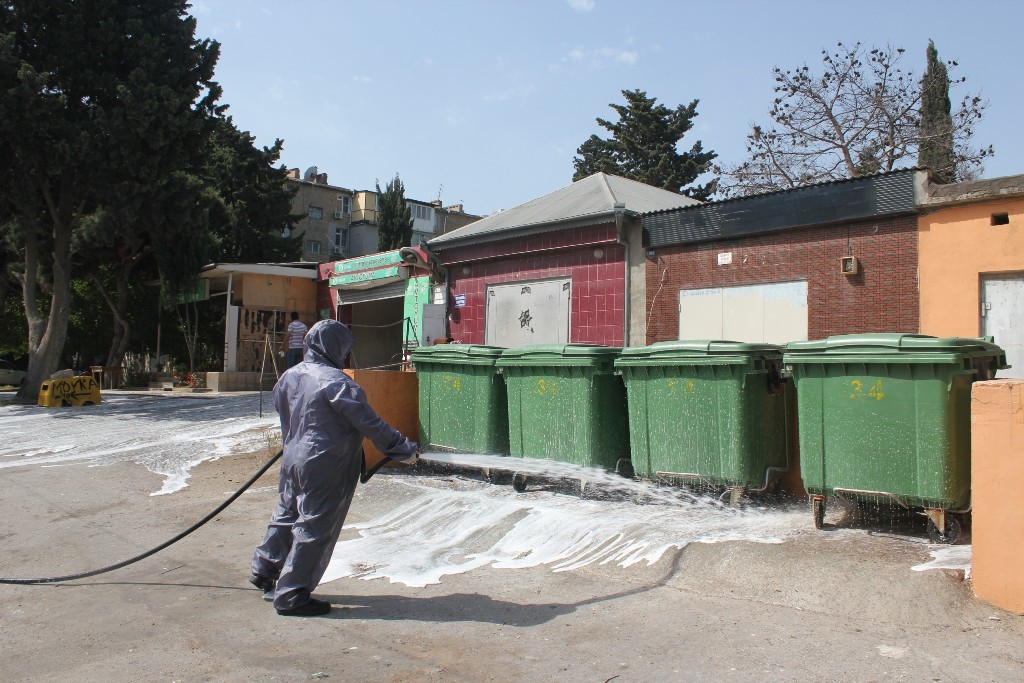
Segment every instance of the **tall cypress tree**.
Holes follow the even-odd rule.
[[[397,172],[395,177],[387,183],[385,190],[382,192],[378,182],[376,186],[378,209],[377,223],[378,227],[378,251],[386,251],[410,246],[412,234],[412,220],[410,207],[405,203],[404,186]]]
[[[957,177],[953,145],[953,131],[949,90],[950,83],[946,66],[939,58],[934,43],[930,39],[927,51],[927,67],[921,82],[921,97],[919,131],[919,148],[918,165],[930,169],[934,181],[940,183],[949,183],[956,182]]]

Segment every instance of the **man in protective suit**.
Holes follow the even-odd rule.
[[[304,360],[284,373],[274,389],[274,405],[280,416],[284,454],[280,472],[278,500],[263,543],[256,549],[252,562],[251,583],[271,595],[278,614],[288,616],[313,616],[329,613],[331,603],[310,597],[325,571],[344,522],[361,473],[363,438],[368,438],[389,458],[412,465],[418,457],[418,445],[384,422],[369,405],[362,389],[341,370],[354,342],[348,327],[336,320],[321,320],[310,329],[303,340]]]

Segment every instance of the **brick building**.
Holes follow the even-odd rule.
[[[922,196],[926,175],[923,171],[907,170],[653,213],[642,217],[647,243],[647,343],[683,338],[778,343],[840,334],[878,332],[919,332],[917,203]]]
[[[461,342],[511,347],[541,343],[591,343],[618,346],[630,343],[643,343],[645,294],[644,261],[639,215],[646,211],[697,204],[693,199],[623,178],[599,173],[543,196],[429,240],[428,244],[448,273],[450,335]]]

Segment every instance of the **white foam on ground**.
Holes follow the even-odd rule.
[[[191,468],[203,462],[238,452],[250,452],[264,448],[274,440],[280,441],[278,417],[264,396],[263,418],[259,418],[259,397],[255,395],[220,396],[214,399],[160,397],[143,394],[105,394],[100,405],[75,408],[46,408],[13,404],[0,407],[0,428],[6,436],[0,444],[0,468],[34,465],[51,467],[77,463],[91,466],[135,462],[164,477],[162,488],[150,495],[168,494],[186,487]]]
[[[952,545],[933,550],[929,553],[933,559],[928,562],[911,567],[915,571],[921,571],[941,569],[963,570],[965,574],[965,579],[969,579],[971,575],[972,559],[972,545]]]
[[[681,548],[692,542],[751,541],[775,544],[807,527],[806,510],[735,509],[719,505],[716,500],[692,498],[684,503],[638,505],[630,501],[586,500],[570,495],[538,491],[517,494],[508,486],[483,486],[476,490],[442,490],[411,481],[405,484],[418,489],[416,497],[375,520],[349,526],[360,532],[360,537],[338,543],[322,583],[345,577],[369,579],[385,578],[414,588],[439,583],[444,576],[463,573],[482,567],[508,569],[548,566],[555,571],[567,571],[597,563],[626,567],[641,562],[654,563],[670,548]]]

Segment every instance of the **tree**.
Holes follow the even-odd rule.
[[[701,141],[696,141],[689,151],[680,153],[679,144],[684,135],[691,130],[697,111],[698,100],[670,109],[640,90],[622,90],[626,104],[608,104],[619,114],[619,122],[611,122],[597,117],[597,123],[611,133],[611,139],[603,139],[594,134],[580,145],[573,160],[575,170],[573,182],[602,171],[703,200],[715,192],[717,180],[713,180],[704,185],[690,185],[702,174],[710,170],[712,161],[718,155],[712,151],[704,152]]]
[[[396,249],[406,246],[410,246],[412,234],[412,223],[411,210],[405,200],[405,188],[397,172],[393,179],[387,183],[385,190],[381,191],[378,180],[376,187],[378,210],[377,218],[378,232],[378,251],[386,251]]]
[[[754,123],[746,141],[747,160],[736,165],[719,167],[724,195],[747,195],[892,170],[914,162],[921,142],[922,83],[900,65],[905,50],[891,47],[867,49],[856,43],[852,47],[839,43],[835,52],[822,51],[822,73],[814,74],[806,64],[793,70],[773,69],[776,96],[769,114],[774,124],[768,128]],[[984,159],[994,153],[992,147],[972,148],[973,129],[988,105],[977,94],[967,94],[953,115],[951,132],[955,143],[955,162],[960,178],[973,177],[981,172]]]
[[[247,131],[238,130],[231,116],[215,118],[202,174],[209,187],[215,191],[224,212],[215,217],[212,228],[216,236],[215,260],[234,262],[267,262],[297,260],[301,257],[302,236],[282,237],[285,228],[292,228],[302,216],[290,213],[296,188],[287,183],[287,168],[278,164],[284,141],[277,139],[272,147],[257,147],[253,136]]]
[[[918,166],[931,170],[933,179],[939,182],[955,182],[957,173],[954,151],[954,140],[949,91],[950,82],[946,65],[940,61],[933,41],[929,41],[927,52],[927,67],[921,82],[921,93]]]
[[[188,188],[177,169],[187,168],[201,152],[205,123],[214,111],[221,90],[212,80],[219,49],[215,42],[194,39],[196,21],[187,14],[188,0],[0,0],[0,193],[13,207],[17,225],[13,236],[24,267],[18,274],[28,326],[29,374],[17,398],[29,401],[37,392],[41,381],[57,368],[66,338],[73,273],[73,242],[85,218],[102,208],[118,210],[118,200],[143,193],[150,198]],[[165,243],[180,245],[183,237],[165,236]]]

